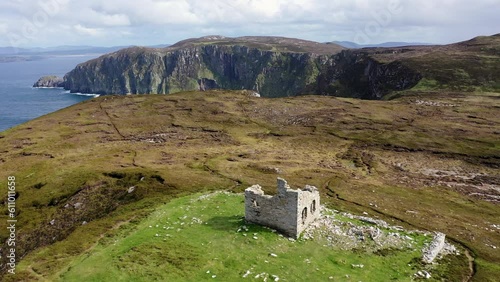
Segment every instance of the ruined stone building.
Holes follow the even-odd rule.
[[[307,185],[301,190],[292,190],[284,179],[278,177],[277,184],[277,188],[278,192],[275,196],[265,195],[260,185],[253,185],[245,190],[245,219],[249,222],[269,227],[281,232],[286,235],[297,239],[301,233],[308,225],[319,217],[320,198],[319,193],[316,187]]]

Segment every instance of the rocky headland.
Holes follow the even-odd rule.
[[[38,88],[57,88],[64,87],[64,79],[53,75],[51,76],[47,76],[41,77],[38,81],[34,83],[33,87]]]

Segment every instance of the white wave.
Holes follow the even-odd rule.
[[[84,93],[79,92],[73,93],[72,94],[70,90],[67,90],[63,91],[63,94],[77,95],[80,96],[88,96],[96,98],[101,96],[100,95],[100,94]]]
[[[75,93],[71,93],[68,91],[69,94],[83,96],[90,96],[95,98],[100,97],[100,94],[96,94],[82,93],[79,92]]]
[[[99,95],[101,94],[85,93],[78,92],[76,93],[71,93],[71,91],[69,90],[64,90],[64,88],[62,87],[33,87],[31,88],[38,89],[60,89],[65,91],[62,91],[63,94],[67,94],[83,96],[88,96],[96,98],[101,96]]]

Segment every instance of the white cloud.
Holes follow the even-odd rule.
[[[181,0],[153,0],[133,1],[129,0],[125,1],[91,1],[97,9],[108,13],[127,14],[134,24],[193,24],[200,23],[199,15],[194,14],[191,10],[193,1]]]
[[[78,34],[86,36],[98,36],[103,35],[103,31],[100,29],[96,28],[92,28],[86,27],[80,24],[78,24],[73,26],[74,32],[75,30]]]
[[[63,29],[64,36],[58,36],[59,42],[53,42],[52,45],[80,42],[95,45],[172,43],[185,38],[213,34],[220,34],[228,36],[251,35],[280,35],[320,41],[341,40],[355,41],[366,30],[372,30],[364,39],[374,42],[393,41],[448,42],[463,40],[479,35],[498,33],[498,18],[500,7],[497,0],[475,0],[473,4],[465,0],[445,0],[441,1],[427,0],[291,0],[188,0],[91,0],[81,1],[59,0],[0,1],[0,19],[8,25],[7,30],[0,25],[0,31],[13,33],[27,40],[25,44],[32,45],[50,45],[59,26],[69,26],[76,36]],[[6,40],[0,38],[0,46],[9,44]],[[32,30],[35,22],[36,32],[30,31],[29,24]],[[24,35],[37,34],[28,38]],[[395,14],[394,7],[399,8]]]
[[[6,23],[0,23],[0,34],[4,34],[7,33],[8,27]]]
[[[129,18],[126,14],[105,14],[97,12],[98,11],[91,10],[87,15],[87,21],[92,23],[96,25],[107,26],[128,26],[132,23],[131,22]]]

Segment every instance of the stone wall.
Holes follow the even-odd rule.
[[[422,257],[423,262],[428,264],[432,263],[439,254],[443,249],[445,246],[445,241],[446,235],[442,233],[438,232],[434,235],[433,241],[423,250],[423,259]]]
[[[284,179],[278,178],[277,193],[275,196],[265,195],[260,185],[255,185],[250,187],[245,190],[245,217],[246,221],[270,227],[287,235],[294,238],[298,238],[302,231],[311,223],[319,217],[319,213],[320,200],[319,193],[316,187],[308,186],[301,190],[292,190]]]

